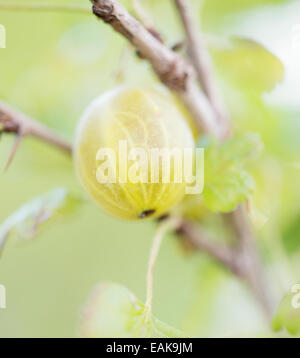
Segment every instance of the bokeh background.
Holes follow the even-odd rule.
[[[284,292],[300,279],[300,118],[300,50],[299,21],[300,1],[277,0],[194,0],[195,12],[210,44],[214,44],[214,55],[219,84],[232,115],[238,131],[254,131],[260,134],[265,145],[263,159],[256,170],[257,190],[253,199],[259,211],[267,220],[257,228],[258,240],[275,301],[279,302]],[[42,230],[34,240],[22,242],[12,235],[0,259],[0,283],[7,287],[7,308],[0,310],[0,337],[73,337],[77,335],[79,312],[92,287],[99,281],[114,281],[124,284],[143,301],[145,297],[145,276],[149,249],[156,226],[151,222],[135,223],[123,222],[106,215],[87,199],[73,215],[60,218]],[[0,49],[0,98],[17,107],[72,140],[77,121],[84,109],[93,98],[123,81],[134,84],[149,84],[157,81],[146,62],[140,61],[125,40],[90,14],[80,14],[4,11],[0,0],[0,21],[7,29],[7,49]],[[247,288],[204,254],[186,252],[176,237],[168,235],[163,243],[155,271],[154,314],[162,320],[195,336],[258,336],[271,334],[258,305]],[[77,182],[71,160],[56,149],[32,139],[25,139],[9,170],[0,174],[0,222],[29,200],[54,188],[64,186],[81,195],[85,195]],[[183,39],[182,30],[171,0],[141,0],[170,46]],[[285,70],[282,81],[280,64],[269,66],[269,58],[248,39],[258,41],[281,60]],[[14,138],[6,135],[0,140],[0,167],[4,166]],[[227,52],[222,50],[223,44],[232,36],[238,37],[240,42],[235,50]],[[75,3],[89,8],[89,1],[77,0]],[[13,0],[23,5],[32,1]],[[130,9],[130,0],[121,2]],[[251,51],[251,60],[247,63],[248,51]],[[63,0],[73,5],[74,0]]]

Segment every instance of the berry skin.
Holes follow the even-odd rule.
[[[75,142],[74,153],[76,170],[82,184],[94,201],[108,213],[117,217],[130,220],[138,220],[158,217],[167,212],[170,208],[181,200],[184,195],[186,184],[182,173],[183,180],[179,183],[173,183],[175,169],[173,161],[169,160],[171,181],[167,183],[162,182],[163,161],[159,161],[159,182],[151,182],[151,160],[150,152],[152,148],[182,149],[187,148],[194,148],[194,141],[192,133],[181,112],[175,104],[171,95],[161,89],[153,88],[119,87],[102,95],[90,104],[79,122]],[[140,177],[136,170],[136,180],[132,180],[132,175],[127,177],[124,183],[119,182],[121,166],[119,157],[120,141],[126,141],[129,153],[131,149],[142,148],[147,154],[147,182]],[[105,160],[100,161],[97,152],[103,148],[112,149],[116,155],[115,167],[116,171],[116,182],[102,183],[97,175],[100,166]],[[129,157],[128,163],[128,169],[135,165],[137,169],[139,164]],[[113,166],[113,162],[109,161],[108,172]]]

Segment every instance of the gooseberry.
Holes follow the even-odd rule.
[[[102,95],[90,104],[79,122],[75,142],[74,153],[76,169],[81,182],[92,198],[107,212],[120,218],[131,219],[154,218],[166,213],[170,208],[181,200],[185,192],[186,182],[183,174],[181,181],[177,180],[178,171],[183,171],[183,167],[177,166],[172,158],[156,162],[159,173],[154,175],[153,156],[154,151],[164,149],[171,150],[176,149],[194,148],[194,141],[192,133],[182,114],[171,95],[159,88],[142,88],[121,86]],[[169,182],[164,179],[166,166],[169,171]]]

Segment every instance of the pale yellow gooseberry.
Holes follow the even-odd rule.
[[[185,193],[186,183],[182,174],[182,182],[175,181],[175,166],[174,161],[170,159],[168,164],[160,159],[158,163],[159,171],[158,181],[153,182],[152,149],[176,149],[194,148],[194,139],[189,127],[173,98],[169,93],[159,88],[139,88],[126,86],[117,88],[102,95],[90,104],[80,120],[77,130],[74,149],[75,167],[81,182],[92,198],[107,212],[117,217],[131,220],[157,217],[169,211],[170,208],[181,200]],[[126,146],[129,155],[132,150],[143,150],[147,156],[143,157],[136,154],[132,157],[127,157],[125,165],[120,159]],[[170,182],[165,182],[162,175],[164,166],[170,167]],[[108,182],[102,180],[106,174],[115,179]],[[141,174],[142,169],[146,169],[146,176]],[[109,156],[108,152],[116,154],[113,158]],[[127,166],[127,173],[123,173]]]

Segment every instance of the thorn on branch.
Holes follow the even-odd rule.
[[[4,168],[4,172],[6,172],[11,164],[13,160],[21,142],[24,137],[23,135],[19,134],[18,134],[15,140],[8,158]]]
[[[21,112],[15,109],[4,102],[0,101],[0,134],[5,133],[12,133],[17,136],[16,140],[14,144],[6,165],[6,169],[10,164],[14,157],[22,139],[26,136],[31,136],[37,138],[50,144],[70,154],[72,153],[72,147],[70,143],[64,139],[58,134],[53,131],[46,126],[39,122],[35,120],[30,118]]]
[[[14,142],[6,163],[4,167],[4,172],[7,171],[13,160],[15,156],[20,144],[26,133],[25,127],[13,120],[8,115],[4,113],[0,113],[0,134],[5,132],[8,133],[12,133],[16,134],[16,138]]]

